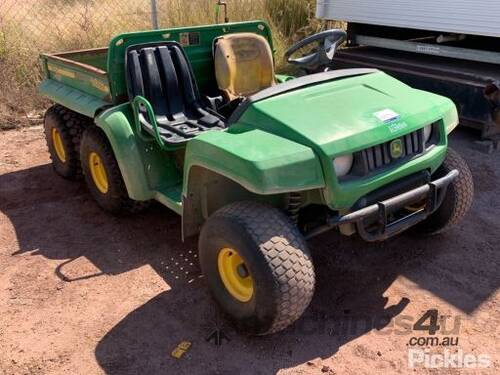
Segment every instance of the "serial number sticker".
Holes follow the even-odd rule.
[[[374,116],[378,118],[381,121],[385,123],[389,122],[394,121],[400,118],[400,115],[394,111],[390,109],[385,109],[374,113]]]

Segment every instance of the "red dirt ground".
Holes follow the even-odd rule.
[[[252,338],[241,336],[228,325],[215,306],[200,275],[196,257],[196,240],[181,243],[179,218],[158,205],[138,216],[119,218],[104,214],[91,199],[82,183],[65,181],[54,174],[50,165],[41,127],[24,129],[0,132],[0,374],[364,374],[499,373],[500,275],[500,151],[487,156],[469,147],[475,134],[459,131],[451,142],[465,157],[472,167],[476,185],[476,197],[472,211],[463,223],[445,234],[431,238],[420,238],[404,235],[381,244],[367,244],[356,238],[344,238],[332,232],[310,241],[316,265],[318,291],[302,319],[286,331],[268,337]],[[410,326],[428,309],[438,309],[442,328],[452,330],[456,317],[461,325],[453,333],[437,332],[436,337],[451,336],[459,338],[459,345],[449,350],[488,355],[491,360],[489,369],[475,370],[407,368],[410,337],[428,337],[426,332],[403,329],[404,322]],[[231,339],[218,347],[205,339],[217,326]],[[183,340],[192,341],[192,348],[180,359],[175,359],[169,354]],[[433,347],[430,352],[443,353],[445,348]]]

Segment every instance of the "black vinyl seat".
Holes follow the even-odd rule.
[[[202,101],[191,66],[181,45],[176,42],[161,42],[163,43],[129,46],[126,53],[126,63],[128,96],[131,101],[138,96],[143,96],[151,103],[160,135],[165,144],[176,145],[184,142],[207,130],[223,130],[226,126],[223,118]],[[152,135],[156,134],[144,106],[139,106],[137,110],[139,114],[139,120],[144,130]]]

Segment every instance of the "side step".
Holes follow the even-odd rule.
[[[161,191],[157,191],[155,195],[155,199],[159,202],[175,212],[180,215],[182,215],[182,183],[174,186],[163,189]]]

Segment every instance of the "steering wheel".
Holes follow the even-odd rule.
[[[331,63],[337,49],[347,38],[346,32],[340,29],[331,29],[310,36],[300,41],[287,50],[285,54],[288,63],[298,66],[308,71],[312,71],[316,70],[322,66],[326,66]],[[302,48],[317,43],[318,47],[316,51],[301,57],[291,58],[293,54]]]

